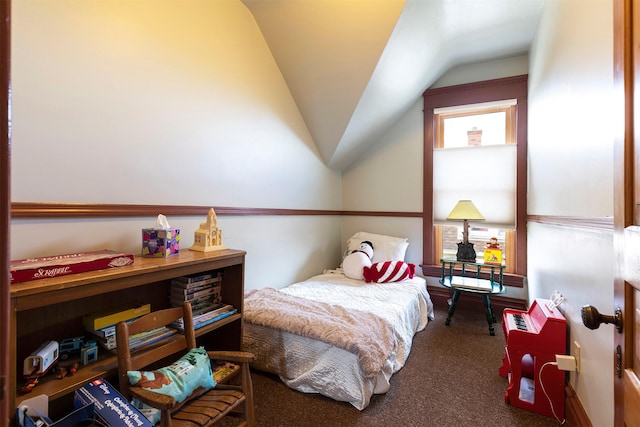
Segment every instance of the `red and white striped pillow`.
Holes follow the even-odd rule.
[[[367,283],[375,282],[379,283],[396,282],[413,278],[415,273],[415,264],[408,263],[401,261],[386,261],[372,264],[371,267],[363,267],[363,272],[364,278]]]

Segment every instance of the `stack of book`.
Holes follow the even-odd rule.
[[[191,304],[194,324],[194,329],[198,329],[236,313],[238,311],[231,305],[222,303],[222,296],[221,292],[222,282],[222,272],[218,271],[210,271],[210,272],[189,276],[183,276],[172,279],[170,289],[170,302],[171,306],[182,306],[186,300]],[[181,332],[184,332],[184,324],[182,318],[171,325]]]
[[[221,288],[222,278],[222,274],[218,272],[214,271],[191,276],[183,276],[172,279],[170,289],[170,305],[176,307],[182,306],[185,301],[190,301],[194,315],[209,311],[222,301]]]
[[[228,304],[219,303],[212,307],[207,312],[196,314],[193,317],[194,329],[198,329],[202,327],[213,323],[231,315],[237,312],[237,309]],[[184,332],[184,323],[182,317],[171,325],[181,332]]]
[[[134,351],[139,350],[157,342],[170,336],[176,333],[176,329],[170,328],[166,326],[162,326],[162,327],[130,336],[129,341],[130,351]]]
[[[131,321],[143,315],[150,313],[151,308],[151,304],[136,304],[134,303],[91,314],[83,317],[83,324],[86,330],[97,338],[97,340],[102,346],[108,350],[112,350],[116,348],[116,323],[123,321]]]

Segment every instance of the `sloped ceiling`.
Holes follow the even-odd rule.
[[[416,102],[429,87],[447,70],[458,65],[520,55],[528,52],[536,29],[544,0],[242,0],[256,20],[314,140],[328,167],[338,170],[345,170]]]

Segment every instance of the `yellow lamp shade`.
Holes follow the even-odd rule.
[[[472,202],[471,200],[460,200],[453,209],[448,216],[446,220],[483,220],[485,219]]]

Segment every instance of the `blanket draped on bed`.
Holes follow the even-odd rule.
[[[279,329],[299,335],[319,340],[351,352],[357,356],[364,374],[368,378],[376,375],[382,368],[385,362],[396,349],[392,326],[385,320],[373,314],[345,308],[289,295],[272,288],[265,288],[252,291],[245,296],[244,307],[244,320],[253,324]]]

